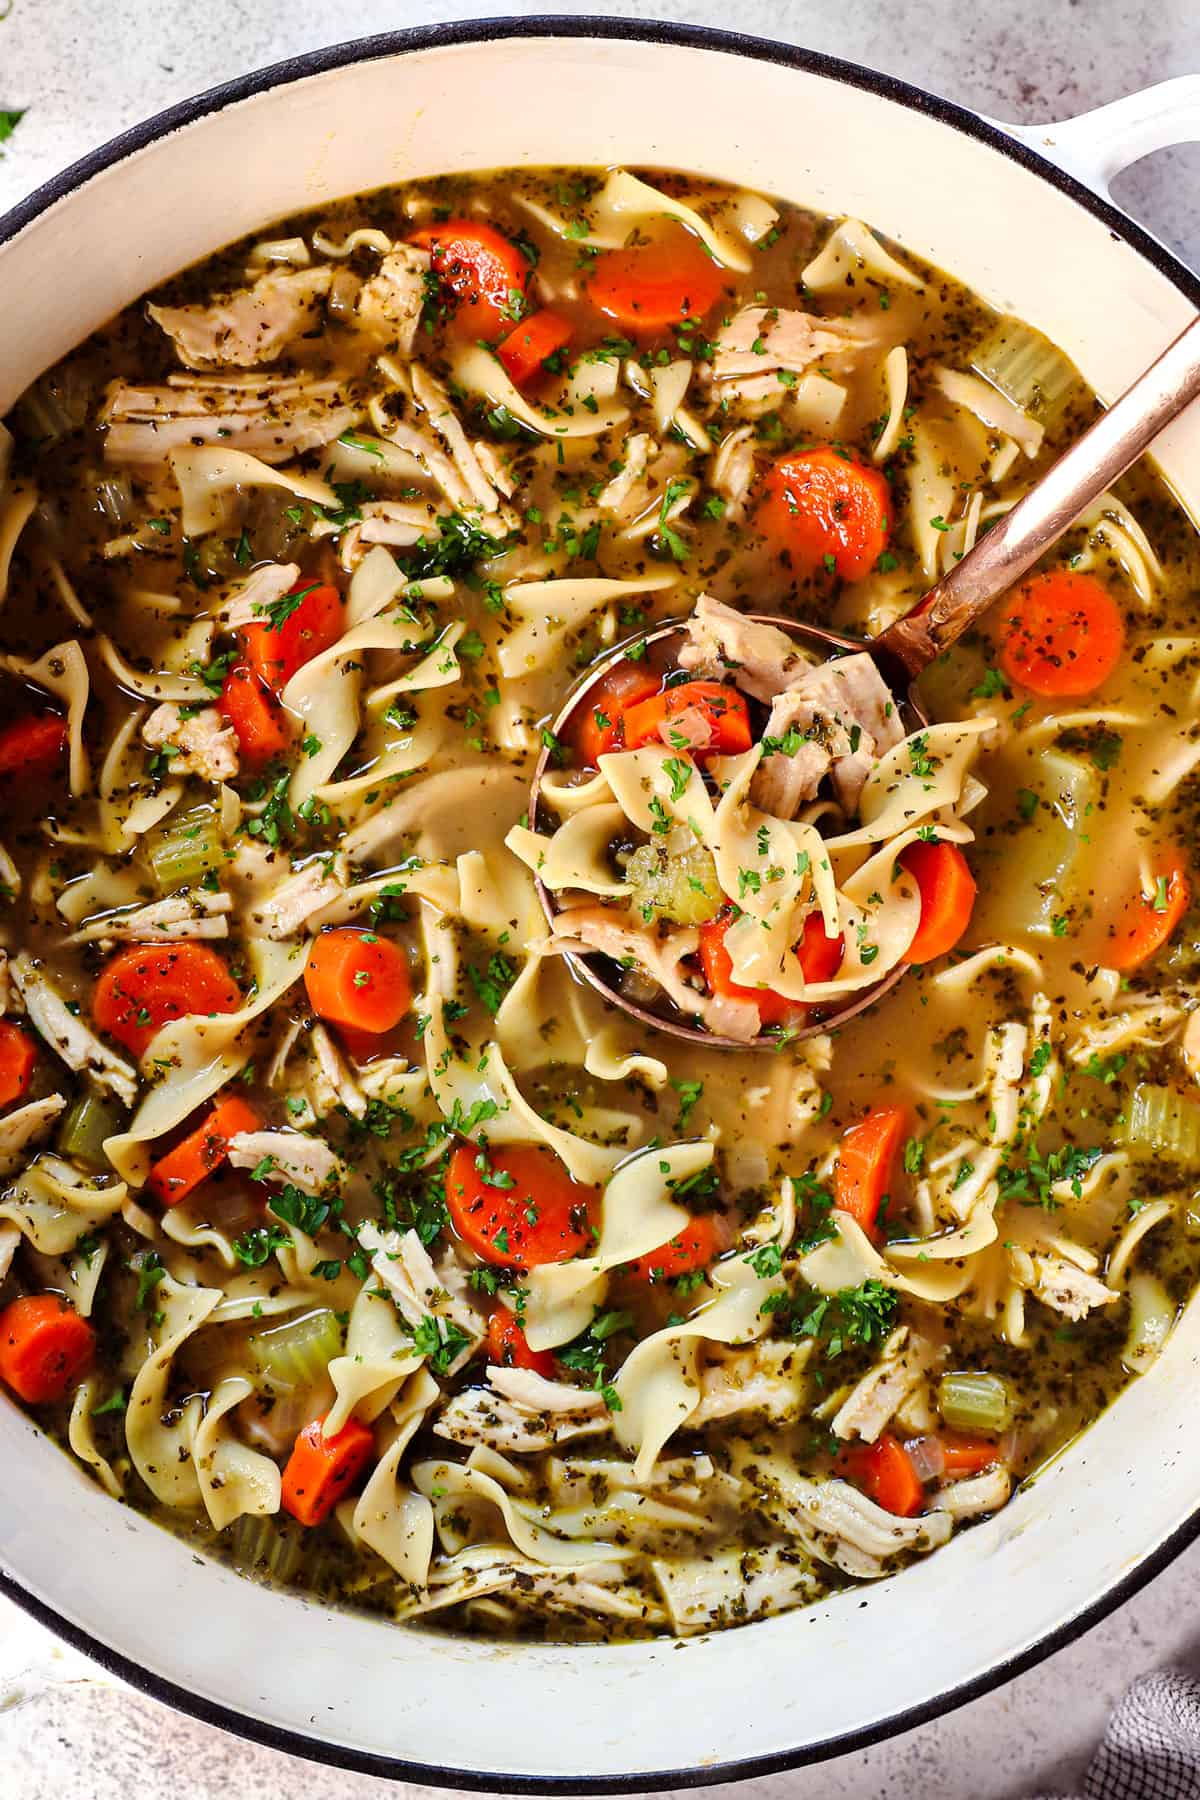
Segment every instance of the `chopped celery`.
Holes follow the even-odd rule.
[[[325,1378],[329,1362],[343,1351],[342,1330],[333,1312],[328,1309],[320,1309],[265,1331],[252,1334],[249,1339],[249,1349],[263,1381],[274,1389],[290,1390],[297,1387],[313,1386]]]
[[[294,1578],[303,1560],[303,1547],[300,1533],[270,1517],[244,1514],[228,1528],[228,1547],[239,1571],[258,1573],[285,1584]]]
[[[1002,317],[970,356],[972,367],[1017,406],[1043,423],[1055,415],[1069,397],[1072,387],[1082,386],[1073,365],[1047,339],[1016,318]]]
[[[1200,1101],[1184,1095],[1169,1087],[1153,1084],[1139,1084],[1133,1093],[1125,1113],[1117,1125],[1117,1135],[1123,1143],[1159,1155],[1174,1163],[1190,1167],[1200,1166]]]
[[[1148,1272],[1132,1273],[1128,1286],[1130,1305],[1129,1329],[1122,1357],[1123,1366],[1132,1373],[1144,1374],[1155,1360],[1163,1347],[1175,1321],[1177,1308],[1160,1280]]]
[[[217,809],[209,804],[203,804],[172,818],[155,839],[148,852],[148,858],[160,893],[167,895],[200,883],[209,872],[221,868],[226,860]]]
[[[943,1421],[952,1428],[966,1431],[1003,1432],[1011,1422],[1012,1406],[1008,1388],[1000,1377],[984,1372],[954,1372],[941,1377],[938,1389],[938,1405]]]
[[[104,1141],[120,1130],[125,1118],[124,1110],[111,1097],[103,1097],[88,1088],[80,1092],[62,1117],[58,1131],[57,1146],[61,1155],[97,1172],[109,1171],[110,1165],[103,1148]]]
[[[669,852],[666,846],[648,843],[639,847],[629,857],[625,872],[632,889],[631,904],[645,918],[662,917],[684,925],[701,923],[714,918],[724,901],[711,852],[700,844],[690,844],[679,852]]]

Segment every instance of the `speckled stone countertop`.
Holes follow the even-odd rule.
[[[203,6],[148,0],[98,7],[93,0],[13,0],[0,20],[0,107],[29,110],[0,155],[0,211],[115,132],[188,95],[289,54],[402,25],[502,11],[631,14],[718,24],[803,44],[890,71],[1003,120],[1036,121],[1066,117],[1153,82],[1200,68],[1200,0],[995,0],[985,9],[950,0],[748,0],[733,8],[708,0],[539,5],[427,4],[419,0],[296,0],[206,0]],[[995,1800],[1075,1785],[1112,1704],[1135,1675],[1173,1663],[1200,1668],[1200,1550],[1198,1545],[1124,1607],[1078,1642],[998,1691],[938,1721],[854,1756],[738,1788],[749,1800],[801,1800]],[[322,1768],[253,1746],[180,1716],[121,1686],[0,1600],[0,1800],[358,1800],[396,1790],[392,1784]],[[1200,144],[1152,157],[1119,179],[1115,197],[1195,267],[1200,263]]]

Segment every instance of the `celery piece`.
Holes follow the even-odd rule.
[[[1000,1377],[984,1372],[954,1372],[941,1377],[938,1388],[938,1405],[943,1421],[952,1428],[970,1432],[1001,1433],[1011,1422],[1012,1406],[1008,1388]]]
[[[303,1560],[303,1547],[300,1534],[266,1516],[244,1514],[228,1528],[227,1545],[237,1568],[244,1573],[255,1573],[283,1583],[293,1580]]]
[[[1122,1143],[1165,1158],[1174,1163],[1189,1167],[1200,1167],[1200,1102],[1169,1087],[1153,1084],[1139,1084],[1131,1095],[1127,1108],[1116,1129],[1116,1135]]]
[[[56,1145],[61,1155],[97,1172],[107,1172],[111,1166],[103,1148],[105,1140],[121,1130],[125,1117],[124,1110],[111,1097],[104,1097],[89,1089],[84,1089],[76,1097],[61,1118]]]
[[[702,845],[692,843],[679,852],[668,851],[666,846],[647,843],[637,848],[628,859],[624,872],[631,888],[631,903],[643,918],[660,917],[685,925],[702,923],[715,917],[724,902],[711,852]]]
[[[148,857],[160,894],[168,895],[198,884],[212,871],[220,869],[226,860],[217,809],[210,804],[202,804],[180,815],[174,816],[156,837],[148,852]]]
[[[1016,318],[1002,317],[971,354],[971,367],[1015,404],[1043,424],[1060,412],[1074,388],[1081,388],[1080,378],[1073,366],[1051,342]]]
[[[248,1348],[264,1384],[275,1390],[291,1390],[298,1387],[313,1386],[325,1378],[329,1362],[343,1351],[342,1330],[331,1310],[322,1308],[249,1337]]]

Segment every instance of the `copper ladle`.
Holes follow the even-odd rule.
[[[928,722],[910,684],[947,649],[1066,532],[1086,506],[1121,476],[1162,430],[1200,391],[1200,321],[1198,317],[1081,437],[912,609],[873,639],[861,639],[777,616],[749,615],[830,656],[868,651],[894,689],[908,682],[903,702],[917,729]],[[609,1003],[649,1027],[689,1043],[737,1050],[775,1048],[779,1038],[765,1035],[743,1042],[672,1021],[621,996],[598,974],[591,957],[568,952],[574,970]],[[685,620],[654,627],[626,641],[598,662],[572,689],[551,727],[555,739],[564,735],[595,685],[638,643],[655,644],[685,635]],[[875,986],[856,995],[848,1005],[789,1035],[798,1040],[839,1028],[896,986],[908,967],[902,963]],[[531,783],[529,822],[537,830],[539,800],[551,750],[540,754]],[[554,895],[538,880],[539,899],[551,925],[558,909]]]

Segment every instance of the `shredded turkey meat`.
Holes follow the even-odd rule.
[[[194,774],[213,783],[231,781],[238,775],[238,734],[215,707],[206,707],[186,717],[178,705],[168,702],[155,707],[142,726],[142,739],[148,747],[162,751],[169,758],[168,771],[173,777]]]
[[[329,290],[332,272],[328,264],[319,267],[265,273],[248,289],[239,290],[206,306],[190,305],[178,307],[147,306],[147,313],[171,339],[180,360],[187,368],[199,370],[228,366],[248,368],[271,363],[297,338],[320,328],[322,303]]]
[[[791,309],[752,306],[741,309],[716,337],[715,351],[710,367],[714,384],[777,373],[780,369],[800,374],[824,358],[860,348],[862,338],[828,320]]]
[[[104,455],[108,462],[149,474],[162,467],[171,452],[201,445],[221,445],[251,454],[272,466],[331,442],[358,422],[362,409],[346,401],[342,382],[299,374],[234,381],[173,380],[163,387],[141,387],[118,381],[110,389],[99,420],[104,430]]]

